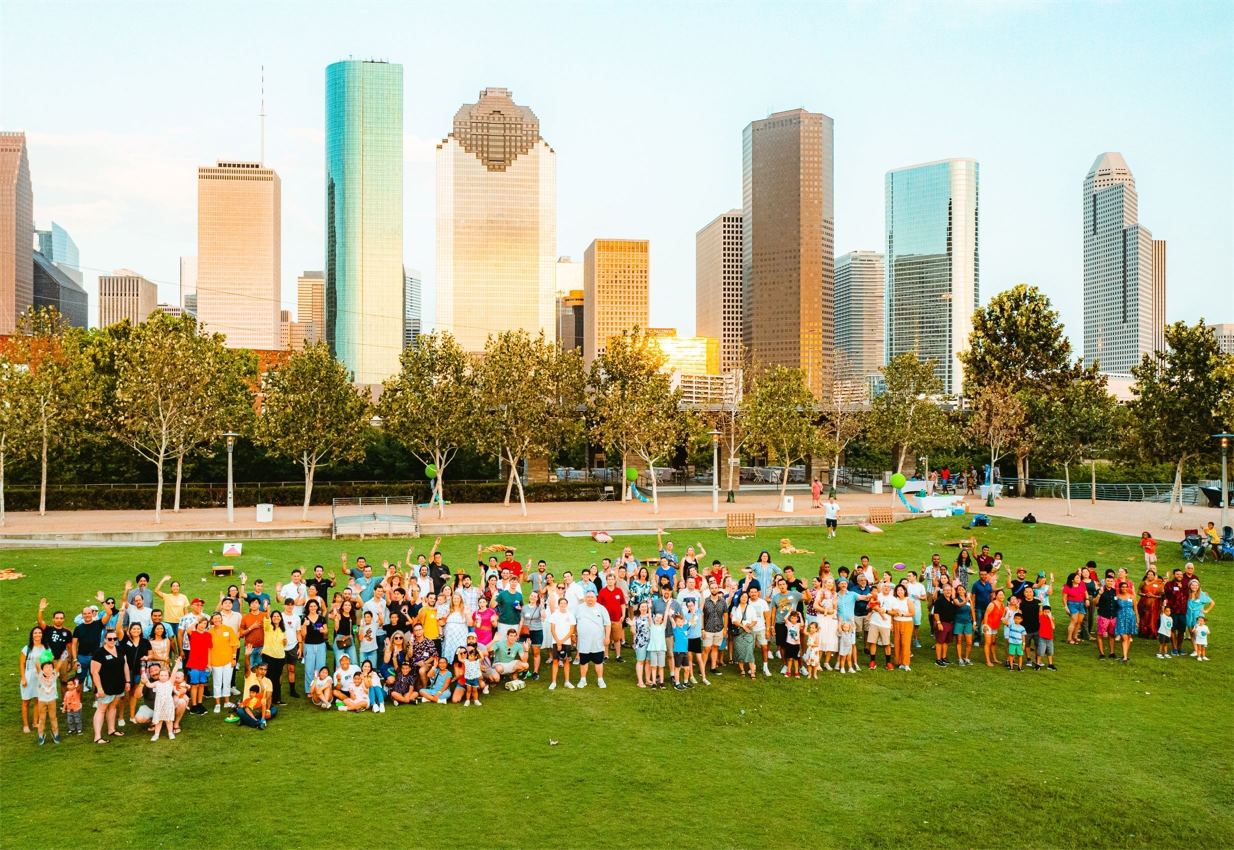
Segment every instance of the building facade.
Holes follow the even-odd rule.
[[[33,251],[33,303],[35,307],[54,307],[72,327],[88,328],[88,295],[79,282],[69,275],[67,269],[45,257],[40,251]]]
[[[583,356],[586,366],[606,350],[608,340],[636,327],[646,328],[649,320],[649,240],[596,239],[586,249],[584,259],[584,300]]]
[[[276,172],[256,162],[219,161],[215,166],[198,168],[197,318],[206,333],[223,333],[228,347],[267,350],[282,348],[280,316],[281,298],[281,182]]]
[[[1221,323],[1212,326],[1220,350],[1227,355],[1234,355],[1234,323]]]
[[[1167,247],[1166,240],[1153,239],[1153,327],[1154,335],[1153,352],[1162,352],[1166,351],[1165,335],[1166,317]]]
[[[180,263],[179,287],[180,289],[179,302],[184,311],[196,317],[197,311],[197,256],[181,256]]]
[[[69,277],[80,286],[85,280],[80,268],[80,255],[76,243],[64,229],[53,221],[49,230],[36,230],[35,234],[38,242],[38,252],[58,267]]]
[[[14,333],[18,316],[34,303],[33,218],[33,194],[25,132],[0,131],[0,335]]]
[[[743,135],[743,343],[757,369],[778,365],[801,369],[812,391],[821,398],[826,391],[833,349],[834,239],[833,120],[828,116],[799,109],[775,114],[746,126]]]
[[[403,342],[403,303],[405,283],[403,269],[403,66],[384,62],[348,60],[328,65],[326,72],[326,229],[324,338],[334,354],[348,366],[358,383],[376,384],[398,371]]]
[[[557,293],[558,315],[557,339],[564,351],[576,351],[582,354],[584,345],[585,311],[585,297],[583,288]]]
[[[719,216],[696,233],[696,332],[699,336],[717,338],[720,346],[720,368],[725,372],[742,368],[742,232],[743,210],[733,209]]]
[[[1087,363],[1097,362],[1102,372],[1110,375],[1127,376],[1144,354],[1156,350],[1157,328],[1164,325],[1164,314],[1154,314],[1159,295],[1155,294],[1154,243],[1150,231],[1138,223],[1138,200],[1134,178],[1121,154],[1107,151],[1098,156],[1084,179],[1082,192],[1084,239],[1084,358]],[[1164,271],[1159,299],[1164,309]]]
[[[530,108],[515,104],[507,88],[486,88],[474,104],[464,104],[455,115],[452,132],[436,147],[437,202],[436,328],[452,333],[466,351],[483,352],[488,337],[509,330],[523,329],[534,335],[542,330],[550,342],[556,340],[555,152],[541,136],[539,121]]]
[[[403,344],[404,348],[414,345],[421,332],[422,324],[422,275],[418,269],[405,270],[404,309],[404,331]]]
[[[852,251],[835,259],[835,318],[834,327],[835,349],[847,357],[851,372],[868,379],[879,375],[885,357],[885,281],[884,254],[872,251]]]
[[[960,394],[963,390],[963,368],[957,356],[968,344],[979,296],[979,243],[978,234],[979,164],[973,159],[951,159],[888,171],[885,178],[885,362],[913,350],[922,361],[933,359],[946,394]]]
[[[300,324],[305,325],[305,341],[323,341],[326,321],[324,272],[306,270],[297,278],[297,317]]]
[[[135,272],[125,269],[114,270],[113,275],[100,275],[98,280],[99,290],[99,327],[104,328],[126,319],[134,325],[142,323],[156,309],[158,302],[157,285]]]
[[[679,371],[684,374],[697,376],[721,374],[721,347],[720,340],[714,337],[695,336],[691,337],[678,337],[675,332],[665,334],[663,330],[655,335],[655,340],[664,356],[665,361],[662,368],[667,371]]]

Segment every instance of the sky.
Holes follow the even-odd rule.
[[[123,266],[160,283],[160,300],[176,303],[180,256],[196,254],[196,168],[223,158],[258,159],[264,65],[265,161],[282,180],[282,294],[285,308],[295,310],[297,274],[324,267],[324,67],[348,57],[386,59],[404,65],[404,263],[423,272],[425,325],[434,324],[435,145],[450,132],[454,113],[487,86],[504,86],[534,111],[557,158],[557,253],[580,259],[593,238],[650,239],[650,324],[693,333],[695,233],[719,214],[741,206],[741,137],[744,126],[773,112],[802,107],[834,118],[835,251],[880,250],[884,240],[884,174],[891,169],[954,156],[980,161],[980,301],[1021,282],[1037,286],[1053,300],[1077,351],[1082,349],[1082,180],[1100,152],[1122,151],[1137,181],[1140,222],[1168,244],[1167,319],[1234,323],[1234,3],[1007,2],[659,3],[40,3],[0,2],[0,129],[27,131],[38,228],[60,223],[78,243],[96,321],[97,275]]]

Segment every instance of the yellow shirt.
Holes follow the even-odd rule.
[[[182,593],[159,593],[164,603],[164,620],[176,625],[188,612],[190,599]]]
[[[423,625],[425,638],[432,640],[437,639],[440,635],[437,617],[437,613],[435,608],[425,605],[421,609],[414,621]]]
[[[285,658],[285,647],[286,635],[285,631],[276,629],[272,625],[268,617],[264,622],[264,644],[262,648],[262,654],[271,658],[280,659]]]
[[[268,677],[257,678],[254,674],[250,673],[245,679],[242,692],[247,699],[250,687],[258,684],[261,688],[263,703],[268,705],[272,694],[272,683]]]
[[[229,626],[224,624],[208,629],[212,636],[212,643],[209,660],[211,667],[221,667],[234,663],[239,641],[238,633]]]

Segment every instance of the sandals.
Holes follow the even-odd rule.
[[[112,736],[119,737],[124,737],[125,733],[117,731],[112,731],[107,734]]]
[[[107,739],[103,738],[98,738],[93,742],[96,744],[108,744],[110,743]]]

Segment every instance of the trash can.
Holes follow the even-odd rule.
[[[883,494],[883,481],[876,479],[871,482],[871,494]]]
[[[273,504],[256,504],[256,522],[273,522]]]
[[[782,500],[781,511],[786,513],[790,513],[794,512],[794,496],[790,495],[785,495]]]

